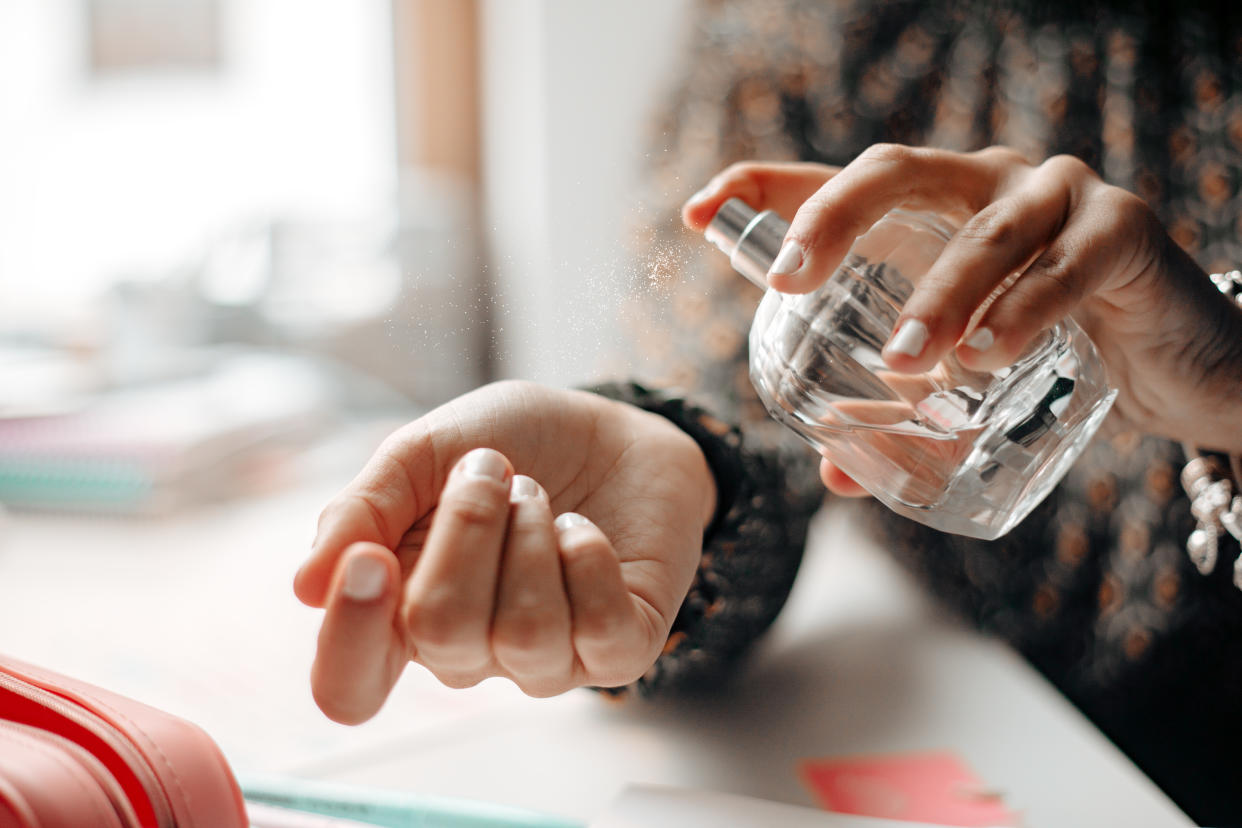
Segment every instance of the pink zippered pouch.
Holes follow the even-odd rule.
[[[248,824],[240,789],[218,747],[205,732],[189,722],[133,700],[85,683],[0,655],[0,828],[245,828]]]

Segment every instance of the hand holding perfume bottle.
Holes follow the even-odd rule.
[[[685,205],[684,220],[729,252],[736,268],[770,291],[761,304],[752,332],[752,378],[769,410],[825,454],[824,481],[838,482],[843,471],[892,508],[938,528],[984,538],[1004,534],[1049,492],[1100,422],[1118,386],[1117,410],[1128,426],[1229,451],[1242,446],[1242,315],[1172,241],[1140,198],[1102,182],[1082,162],[1061,155],[1035,167],[1005,148],[966,154],[881,144],[840,170],[820,165],[744,164],[729,168]],[[734,197],[760,211],[750,216]]]

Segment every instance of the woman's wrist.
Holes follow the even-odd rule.
[[[628,404],[668,420],[696,443],[705,462],[704,495],[704,537],[706,543],[721,524],[736,498],[742,472],[740,453],[740,436],[734,428],[712,416],[683,398],[646,387],[636,382],[615,382],[592,386],[585,389],[620,403]]]
[[[1211,278],[1219,293],[1229,301],[1217,301],[1219,322],[1212,327],[1216,332],[1204,351],[1204,383],[1209,405],[1214,405],[1202,435],[1197,435],[1194,442],[1201,447],[1234,455],[1242,454],[1242,303],[1242,274],[1235,270],[1228,274],[1212,274]]]
[[[1242,454],[1242,271],[1235,270],[1224,273],[1213,273],[1209,278],[1219,293],[1228,300],[1220,310],[1222,321],[1220,325],[1218,363],[1218,369],[1214,371],[1210,381],[1219,386],[1223,391],[1221,411],[1224,421],[1220,424],[1221,432],[1216,439],[1207,438],[1200,444],[1237,456]]]
[[[1210,281],[1226,302],[1218,304],[1223,318],[1216,339],[1219,352],[1212,356],[1206,382],[1223,390],[1224,402],[1220,408],[1224,421],[1215,423],[1215,434],[1210,430],[1193,445],[1184,445],[1188,461],[1181,475],[1182,485],[1191,499],[1191,510],[1198,524],[1187,541],[1187,551],[1200,572],[1207,575],[1216,569],[1222,545],[1231,539],[1237,544],[1242,544],[1242,437],[1242,271],[1211,274]],[[1242,555],[1234,563],[1234,584],[1242,590]]]
[[[1178,324],[1161,337],[1159,327],[1135,340],[1136,347],[1145,337],[1153,350],[1165,352],[1156,360],[1165,362],[1172,381],[1162,399],[1152,399],[1152,430],[1202,449],[1229,454],[1242,454],[1242,304],[1242,275],[1208,274],[1169,238],[1165,259],[1171,288],[1165,300],[1167,310]],[[1134,425],[1143,428],[1143,419],[1135,419]]]
[[[613,696],[635,693],[642,695],[715,686],[727,677],[753,641],[768,628],[785,602],[800,563],[811,509],[789,495],[788,469],[773,456],[744,446],[740,431],[679,396],[627,382],[601,385],[588,389],[614,401],[626,403],[669,420],[697,442],[714,479],[714,513],[703,538],[704,549],[692,583],[675,620],[666,647],[651,669],[634,685],[603,690]]]
[[[1242,455],[1242,273],[1235,271],[1211,274],[1210,278],[1215,322],[1207,327],[1208,338],[1201,352],[1200,361],[1203,368],[1203,390],[1206,401],[1206,415],[1200,428],[1191,441],[1200,448],[1232,455]]]

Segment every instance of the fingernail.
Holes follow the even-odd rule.
[[[343,578],[342,591],[349,598],[355,601],[363,602],[375,600],[383,593],[388,572],[382,562],[368,555],[355,555],[348,560]]]
[[[540,486],[533,478],[523,475],[515,475],[513,478],[510,497],[510,501],[517,501],[537,498],[540,494]]]
[[[555,519],[554,523],[557,529],[563,531],[573,527],[590,525],[590,521],[585,517],[579,514],[571,512],[567,512],[560,515]]]
[[[470,477],[481,479],[489,479],[497,481],[503,481],[507,473],[507,467],[504,459],[499,453],[491,449],[481,448],[470,451],[463,459],[461,467],[464,474]]]
[[[769,273],[775,275],[789,275],[796,272],[801,268],[803,261],[803,255],[801,247],[797,242],[791,240],[785,242],[770,268]]]
[[[976,329],[964,344],[972,349],[982,352],[990,348],[994,343],[995,339],[991,330],[986,327],[981,327]]]
[[[926,325],[918,319],[910,318],[904,321],[890,340],[885,349],[889,352],[917,358],[922,352],[929,338],[930,333]]]

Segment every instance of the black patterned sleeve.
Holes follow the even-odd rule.
[[[655,391],[634,382],[600,385],[589,390],[664,416],[687,432],[701,447],[717,483],[717,513],[705,533],[703,554],[691,588],[678,613],[662,656],[634,686],[603,690],[610,695],[637,693],[642,696],[717,684],[734,671],[740,658],[776,618],[790,591],[802,557],[809,520],[820,502],[818,496],[798,495],[799,487],[788,479],[790,471],[777,452],[747,445],[740,431],[680,397]]]
[[[655,126],[645,186],[648,232],[640,232],[643,313],[632,348],[662,385],[688,388],[745,431],[746,445],[737,440],[737,494],[704,552],[704,564],[665,656],[640,690],[722,671],[776,614],[794,571],[812,501],[814,458],[760,447],[778,445],[747,377],[745,335],[759,295],[710,246],[686,234],[677,215],[682,200],[730,163],[758,159],[847,163],[872,142],[888,141],[966,151],[1007,144],[1034,161],[1065,152],[1082,158],[1108,181],[1146,198],[1178,244],[1211,272],[1242,266],[1242,48],[1242,5],[1225,3],[1022,0],[983,3],[976,0],[713,0],[698,5],[680,80]],[[1242,824],[1242,594],[1230,584],[1228,560],[1205,578],[1190,562],[1183,545],[1195,522],[1177,482],[1180,451],[1163,440],[1097,440],[1053,494],[1026,522],[1000,541],[984,542],[940,534],[865,502],[877,518],[876,536],[943,601],[975,624],[1016,646],[1201,824]],[[690,407],[672,414],[693,422]]]

